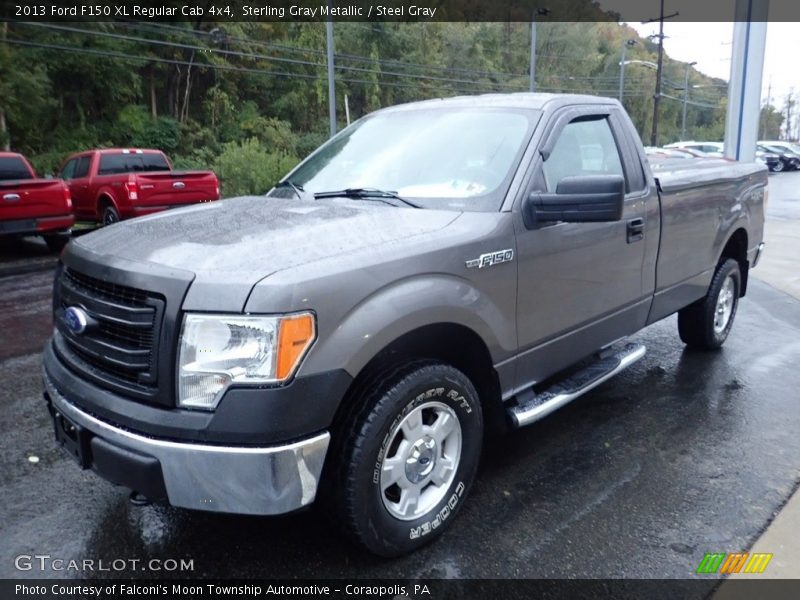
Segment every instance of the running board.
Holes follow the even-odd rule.
[[[566,379],[560,381],[541,393],[536,394],[531,391],[518,395],[518,405],[508,409],[513,425],[517,427],[521,427],[535,422],[594,388],[630,366],[642,358],[645,354],[646,350],[645,346],[638,344],[628,344],[618,352],[599,359]]]

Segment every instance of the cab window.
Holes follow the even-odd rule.
[[[560,181],[569,176],[604,175],[624,175],[621,158],[609,124],[606,118],[595,118],[588,120],[584,119],[572,121],[564,127],[549,157],[543,164],[543,171],[547,192],[555,192]]]
[[[63,167],[59,176],[61,178],[66,180],[73,179],[77,162],[78,162],[78,158],[73,158],[68,161]]]
[[[76,164],[74,173],[73,178],[82,178],[87,176],[88,174],[91,160],[91,156],[87,155],[79,158]]]

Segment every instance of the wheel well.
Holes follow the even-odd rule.
[[[482,339],[472,330],[464,326],[451,323],[439,323],[425,326],[405,334],[382,349],[357,375],[347,392],[334,420],[334,428],[350,415],[353,407],[348,405],[357,399],[362,386],[367,385],[383,372],[408,361],[433,360],[448,364],[462,371],[471,381],[475,387],[482,405],[486,431],[492,433],[502,431],[506,426],[499,381],[489,351]]]
[[[114,202],[110,196],[106,194],[102,194],[98,199],[97,204],[97,216],[98,220],[102,220],[102,212],[105,207],[110,206],[116,208]]]
[[[749,265],[747,258],[748,237],[745,229],[739,227],[731,236],[723,249],[720,257],[720,261],[730,258],[736,260],[739,264],[742,284],[741,287],[740,297],[744,296],[746,292],[748,279]]]

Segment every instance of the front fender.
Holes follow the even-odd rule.
[[[309,355],[302,371],[311,372],[342,368],[355,377],[371,359],[392,342],[409,332],[428,325],[447,323],[461,325],[475,332],[485,343],[495,364],[509,358],[516,349],[516,334],[513,316],[515,311],[503,310],[492,298],[465,279],[445,274],[428,274],[397,281],[377,290],[351,309],[325,337],[321,337]]]

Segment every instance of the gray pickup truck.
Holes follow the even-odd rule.
[[[646,350],[625,337],[677,311],[680,340],[691,346],[712,351],[724,343],[761,250],[768,175],[762,165],[702,160],[665,162],[652,171],[636,131],[620,104],[610,99],[570,95],[516,94],[475,96],[413,103],[378,111],[352,124],[313,153],[265,196],[228,199],[119,223],[72,241],[62,254],[54,285],[54,334],[44,350],[44,393],[58,441],[81,466],[149,498],[192,509],[256,515],[284,514],[307,506],[318,496],[351,537],[374,553],[393,557],[433,540],[450,525],[470,490],[486,433],[507,431],[536,421],[639,360]]]

